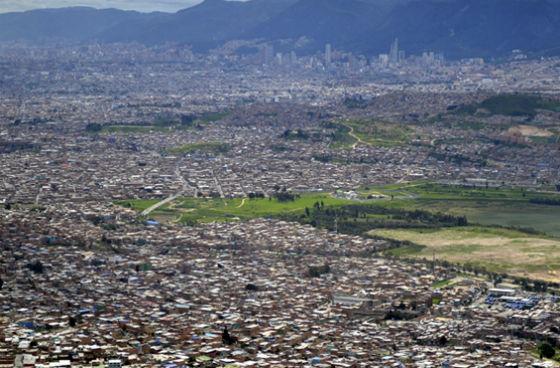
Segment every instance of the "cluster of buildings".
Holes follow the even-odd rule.
[[[529,352],[542,338],[559,339],[556,326],[560,312],[558,303],[549,296],[542,296],[532,309],[515,311],[499,307],[489,307],[484,303],[489,287],[485,281],[460,277],[443,268],[379,258],[374,254],[386,246],[385,242],[338,234],[301,225],[274,220],[254,220],[243,223],[219,223],[190,228],[177,225],[149,225],[136,221],[134,214],[124,209],[91,203],[51,205],[42,213],[28,208],[2,209],[0,268],[3,282],[0,291],[0,366],[35,367],[95,366],[228,367],[295,367],[310,366],[371,367],[403,366],[410,367],[553,367],[552,363],[541,362]],[[322,274],[310,276],[309,269],[329,265]],[[445,288],[434,287],[434,282],[447,279],[454,280]]]
[[[130,97],[142,98],[152,103],[152,111],[165,104],[179,104],[202,107],[210,96],[214,107],[247,101],[287,100],[325,105],[328,101],[348,94],[353,95],[367,91],[381,94],[397,90],[464,93],[476,91],[533,92],[558,92],[558,58],[528,59],[517,60],[514,53],[512,60],[502,63],[486,63],[481,59],[446,61],[440,53],[428,52],[408,58],[395,39],[388,52],[372,59],[339,51],[329,44],[322,53],[315,55],[297,56],[295,52],[277,53],[271,45],[262,45],[254,48],[258,51],[254,56],[236,52],[237,48],[250,46],[244,44],[217,49],[204,54],[195,54],[188,47],[170,46],[149,47],[132,44],[51,48],[35,48],[24,45],[0,45],[0,58],[3,62],[2,82],[5,87],[6,98],[12,94],[27,93],[25,101],[34,104],[29,98],[32,92],[45,96],[64,95],[68,104],[75,98],[83,102],[87,96],[99,97],[106,95],[119,100],[112,103],[126,105]],[[22,89],[29,77],[34,83]]]
[[[136,213],[112,204],[117,200],[192,197],[248,197],[252,192],[268,196],[284,188],[292,192],[352,190],[371,184],[427,179],[461,182],[467,178],[528,186],[558,182],[560,164],[555,144],[535,144],[529,136],[520,144],[505,143],[499,127],[523,124],[521,120],[486,119],[494,124],[476,128],[458,127],[447,107],[481,100],[480,89],[558,91],[558,59],[518,60],[509,64],[487,65],[478,60],[444,63],[438,55],[426,54],[424,63],[409,62],[395,41],[387,57],[387,65],[373,67],[361,58],[341,55],[328,44],[322,57],[279,56],[271,47],[264,48],[264,63],[218,49],[202,56],[182,47],[125,45],[51,49],[0,45],[0,259],[0,367],[136,366],[189,367],[550,367],[531,353],[539,340],[559,341],[559,303],[549,295],[525,293],[515,289],[497,297],[485,280],[459,275],[443,267],[393,260],[379,256],[389,245],[384,241],[344,235],[276,220],[205,224],[192,227],[141,220]],[[327,124],[369,119],[393,124],[407,133],[401,143],[373,145],[357,138],[356,132]],[[538,113],[537,118],[553,136],[558,113]],[[353,144],[336,146],[340,133],[355,139]],[[346,106],[344,99],[358,95],[361,106]],[[221,152],[204,151],[217,142],[225,147]],[[203,119],[207,112],[226,112],[215,119]],[[303,133],[294,139],[284,133],[296,130]],[[433,285],[447,280],[449,285],[440,289]],[[187,124],[192,114],[202,118]]]
[[[491,140],[479,139],[480,131],[460,131],[450,127],[419,127],[403,145],[385,146],[358,144],[352,149],[339,149],[330,145],[328,139],[334,131],[320,127],[316,121],[306,120],[305,113],[298,113],[277,126],[275,121],[264,122],[261,116],[266,113],[283,115],[275,108],[263,107],[252,112],[236,111],[223,121],[213,123],[202,130],[177,129],[130,134],[124,133],[86,134],[83,125],[66,127],[64,123],[38,125],[29,130],[30,125],[4,125],[0,138],[11,142],[27,142],[31,148],[24,146],[0,156],[4,176],[0,186],[0,203],[23,203],[39,205],[59,201],[109,201],[134,198],[161,198],[180,192],[184,195],[203,197],[245,197],[252,193],[262,193],[269,196],[280,188],[298,192],[356,189],[370,184],[422,179],[457,180],[476,177],[522,185],[550,184],[558,181],[558,157],[549,155],[550,146],[530,145],[522,147],[498,146]],[[218,153],[205,152],[169,153],[174,148],[202,142],[218,142],[228,144],[227,152]],[[320,134],[325,140],[292,140],[282,138],[283,131],[297,126],[313,134]],[[251,121],[259,121],[252,127]]]

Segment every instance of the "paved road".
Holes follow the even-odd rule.
[[[181,192],[175,194],[170,196],[163,200],[157,203],[143,211],[141,213],[142,216],[147,216],[152,212],[168,203],[169,203],[178,198],[183,193]]]
[[[181,191],[170,196],[141,212],[141,216],[148,216],[152,212],[161,207],[173,201],[181,196],[186,192],[190,191],[194,191],[194,197],[197,198],[198,194],[198,189],[191,187],[180,172],[180,169],[177,167],[175,171],[175,175],[181,180],[183,186]]]
[[[214,169],[211,169],[211,170],[215,184],[216,187],[222,199],[225,198],[225,195],[222,188],[220,183],[215,173]]]

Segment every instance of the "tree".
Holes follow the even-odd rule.
[[[183,125],[192,126],[196,119],[196,116],[192,114],[183,114],[185,115],[181,115],[181,124]]]
[[[550,359],[554,357],[556,353],[555,349],[550,343],[545,341],[540,343],[537,348],[540,358],[540,359],[547,358],[545,359]]]
[[[246,285],[245,288],[246,291],[256,292],[260,290],[259,289],[257,285],[249,283],[249,284]]]
[[[331,269],[329,264],[327,263],[326,263],[321,266],[309,266],[307,272],[307,276],[316,278],[321,277],[321,275],[330,273]]]
[[[280,192],[278,192],[274,194],[274,197],[280,202],[286,202],[295,201],[299,196],[299,195],[291,193],[284,191]]]
[[[44,268],[43,264],[39,261],[38,260],[32,263],[28,263],[26,266],[28,269],[37,274],[41,274],[44,272]]]
[[[223,331],[222,336],[222,341],[224,345],[232,345],[236,343],[237,343],[238,339],[234,336],[230,335],[230,334],[226,325]]]
[[[88,123],[86,127],[86,131],[92,133],[97,133],[101,131],[103,127],[102,126],[101,124],[97,123]]]

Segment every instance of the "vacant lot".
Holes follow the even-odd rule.
[[[542,279],[556,282],[560,281],[560,240],[544,237],[529,235],[525,233],[506,229],[478,227],[467,227],[463,228],[454,228],[427,230],[374,230],[370,234],[386,238],[414,242],[416,246],[405,247],[392,250],[391,253],[398,256],[426,258],[431,259],[435,253],[436,258],[464,264],[470,264],[496,272],[502,272],[514,275]]]

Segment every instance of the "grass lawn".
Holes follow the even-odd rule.
[[[372,235],[379,236],[390,239],[414,242],[415,246],[399,248],[388,252],[393,255],[431,259],[434,253],[436,258],[458,263],[467,264],[485,268],[491,271],[558,282],[560,278],[560,239],[529,235],[525,233],[513,230],[497,228],[477,227],[452,228],[423,230],[415,229],[383,229],[371,231]]]
[[[411,138],[414,131],[411,127],[395,123],[388,123],[373,121],[352,120],[344,123],[348,127],[353,129],[353,133],[360,141],[373,146],[395,146],[407,143]]]
[[[450,279],[446,279],[444,280],[438,281],[433,283],[431,286],[434,289],[441,289],[446,287],[452,284],[454,280]]]
[[[334,131],[330,137],[330,146],[334,148],[349,149],[353,147],[358,143],[368,145],[389,147],[406,144],[411,138],[415,130],[409,126],[396,123],[389,123],[370,120],[347,120],[349,121],[324,123],[323,127]]]
[[[211,198],[179,198],[175,201],[153,212],[152,216],[157,218],[160,216],[167,217],[172,214],[182,222],[188,223],[245,220],[263,217],[268,217],[284,213],[295,212],[304,213],[306,207],[311,209],[316,202],[323,202],[325,206],[332,206],[356,203],[350,200],[335,198],[325,193],[306,193],[293,201],[281,202],[273,198],[244,199],[240,198],[227,199]],[[131,200],[117,202],[117,204],[133,208],[139,212],[158,202],[149,200]]]

